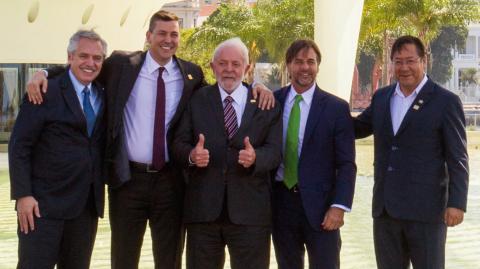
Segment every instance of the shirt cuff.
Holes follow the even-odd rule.
[[[191,156],[189,154],[188,159],[189,166],[195,166],[196,164],[191,160]]]
[[[351,212],[351,208],[349,208],[345,206],[338,204],[332,204],[331,207],[334,207],[339,208],[343,210],[348,213]]]

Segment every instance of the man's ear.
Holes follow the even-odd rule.
[[[248,65],[246,65],[244,73],[244,75],[247,75],[250,70],[251,66],[249,63]]]
[[[70,53],[67,54],[67,63],[70,65],[73,60],[73,53],[68,52]]]

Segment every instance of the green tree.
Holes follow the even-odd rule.
[[[179,55],[198,63],[203,67],[206,74],[210,78],[210,70],[205,68],[208,64],[205,59],[211,59],[214,48],[221,42],[231,37],[240,37],[247,46],[249,51],[252,66],[262,54],[267,54],[272,62],[279,64],[281,70],[285,70],[284,59],[285,52],[290,43],[299,38],[313,38],[313,0],[263,0],[251,9],[244,1],[231,1],[222,3],[214,13],[199,27],[184,36],[183,46],[179,50]],[[200,57],[199,61],[193,57]],[[195,52],[186,52],[192,50]]]
[[[460,70],[460,83],[464,85],[464,86],[468,86],[472,84],[478,84],[480,81],[478,74],[477,76],[477,71],[479,71],[475,68],[465,68]]]
[[[431,42],[440,35],[442,28],[446,26],[466,27],[470,22],[480,20],[480,2],[477,0],[398,0],[395,12],[401,19],[402,23],[413,28],[412,34],[417,35],[425,44],[427,51],[427,65],[431,71],[432,61],[430,60],[431,48]]]
[[[440,83],[445,83],[451,78],[452,72],[452,64],[453,56],[451,52],[453,48],[460,49],[465,47],[466,40],[468,33],[468,29],[462,26],[458,27],[447,26],[447,27],[442,28],[440,35],[432,41],[431,46],[431,55],[435,62],[432,66],[431,70],[429,74],[431,78]]]
[[[374,56],[375,60],[371,69],[371,77],[374,79],[371,81],[372,93],[380,85],[385,85],[390,83],[388,66],[389,58],[389,50],[392,40],[401,33],[406,31],[407,26],[401,23],[392,12],[392,11],[396,9],[397,0],[365,0],[362,16],[362,22],[360,30],[357,63],[360,59],[359,56],[363,53],[370,56]],[[380,68],[383,76],[376,78],[374,74]]]
[[[431,66],[430,47],[431,42],[440,34],[442,27],[446,26],[461,27],[465,27],[470,22],[480,20],[480,3],[476,0],[366,0],[364,6],[363,17],[359,45],[359,50],[376,57],[376,63],[383,66],[382,85],[389,84],[388,72],[389,54],[389,48],[393,39],[401,35],[409,34],[417,36],[425,43],[427,50],[427,54],[428,66]]]
[[[179,57],[197,64],[201,67],[204,73],[206,81],[209,83],[214,83],[215,79],[210,67],[211,55],[209,51],[197,48],[198,44],[193,43],[189,41],[195,31],[194,27],[190,29],[182,29],[181,32],[181,38],[180,36],[181,41],[176,54]]]
[[[259,45],[267,51],[271,61],[278,64],[280,68],[281,84],[285,85],[287,79],[285,61],[285,52],[292,42],[298,39],[313,39],[314,35],[314,0],[266,0],[259,2],[254,9],[255,25],[257,25],[255,34],[257,38]]]

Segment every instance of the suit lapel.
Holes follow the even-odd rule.
[[[105,96],[105,92],[103,87],[99,84],[95,82],[94,81],[94,86],[97,91],[97,98],[101,98],[102,101],[100,107],[96,116],[95,126],[93,132],[93,133],[97,132],[98,129],[100,124],[102,124],[102,121],[103,115],[105,111],[105,101],[106,103]]]
[[[62,95],[68,107],[72,112],[79,122],[81,122],[81,127],[83,133],[88,136],[87,131],[86,119],[80,105],[79,100],[75,91],[72,83],[70,79],[67,71],[62,79],[61,86],[62,91]]]
[[[239,139],[241,143],[243,143],[243,139],[246,135],[247,130],[250,125],[254,115],[257,108],[257,104],[256,103],[252,103],[249,101],[253,99],[253,96],[251,88],[249,85],[244,84],[247,88],[248,89],[247,98],[243,115],[242,116],[241,125],[240,125],[237,133],[233,136],[232,141]]]
[[[325,96],[325,95],[320,89],[317,85],[316,87],[313,96],[311,105],[306,124],[303,142],[303,145],[305,145],[312,135],[316,125],[323,117],[322,116],[322,112],[324,108]]]
[[[187,74],[185,68],[185,67],[180,59],[179,59],[175,56],[173,56],[173,60],[176,61],[178,67],[182,75],[183,81],[183,91],[179,102],[175,113],[171,121],[171,126],[174,126],[177,121],[181,118],[183,111],[184,111],[189,99],[192,94],[192,87],[188,84],[192,83],[189,81],[192,80],[191,74]]]
[[[290,90],[290,87],[285,87],[281,89],[275,95],[277,99],[277,100],[280,104],[282,109],[282,112],[285,104],[286,98],[287,97]]]
[[[420,92],[415,99],[410,107],[401,123],[401,124],[396,134],[396,136],[400,135],[405,129],[412,120],[412,119],[416,117],[421,110],[424,105],[426,105],[431,98],[434,90],[434,84],[430,81],[432,80],[428,80],[426,84],[425,84]]]
[[[222,102],[219,90],[218,84],[209,87],[207,91],[207,93],[209,102],[209,106],[214,117],[212,122],[215,126],[212,127],[214,128],[218,128],[221,130],[225,130],[222,132],[226,139],[226,133],[224,123],[224,115]]]
[[[384,124],[385,130],[389,130],[388,131],[389,136],[394,137],[393,126],[391,115],[390,101],[395,90],[395,85],[392,86],[387,93],[386,97],[384,101],[384,107],[383,111],[387,112],[385,113]]]
[[[117,111],[116,112],[117,117],[123,117],[123,111],[125,107],[127,101],[130,95],[145,60],[146,52],[143,53],[134,55],[135,56],[131,57],[129,63],[123,64],[121,72],[120,80],[118,84],[119,88],[118,92],[112,94],[118,94],[118,104],[116,104]]]

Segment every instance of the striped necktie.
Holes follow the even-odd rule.
[[[230,139],[235,135],[238,130],[238,126],[236,113],[232,103],[234,101],[232,97],[231,96],[227,96],[224,100],[225,105],[224,108],[224,117],[225,129],[227,133],[229,139]]]

